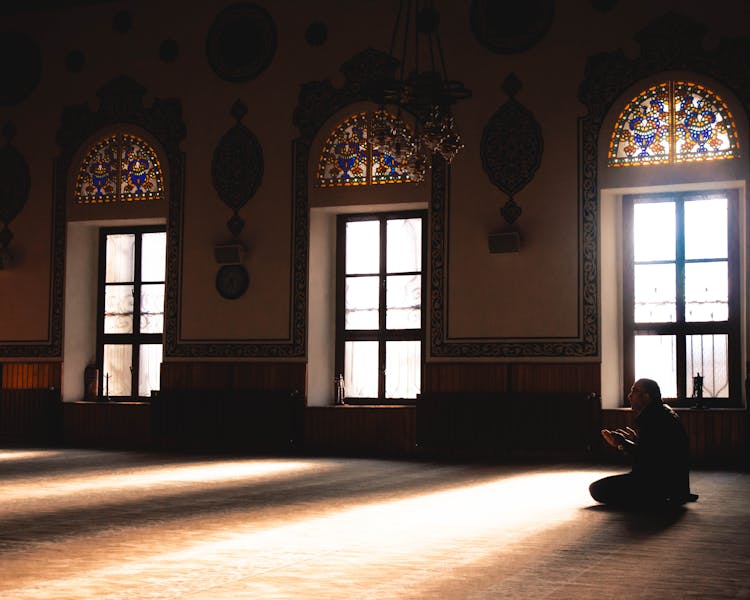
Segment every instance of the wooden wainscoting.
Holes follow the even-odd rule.
[[[431,454],[441,457],[507,459],[523,458],[566,459],[584,459],[592,457],[601,427],[599,395],[590,393],[480,392],[434,392],[421,395],[417,403],[417,441],[419,446]]]
[[[56,445],[61,441],[62,431],[62,410],[60,394],[58,389],[1,389],[0,394],[0,441],[18,444],[49,444]]]
[[[742,466],[750,466],[750,443],[748,439],[748,411],[737,409],[677,409],[681,421],[688,435],[693,462],[697,465],[725,466],[729,467]],[[632,412],[626,408],[621,409],[606,409],[602,411],[602,426],[609,429],[632,426]]]
[[[62,414],[60,393],[61,379],[61,362],[5,362],[0,364],[0,441],[23,444],[59,444],[62,433]]]
[[[252,390],[281,391],[296,390],[304,394],[306,382],[306,362],[224,362],[190,361],[188,362],[166,362],[162,364],[161,375],[161,391],[177,390],[190,391],[229,391]]]
[[[314,454],[323,454],[365,456],[390,456],[409,457],[417,454],[416,439],[416,406],[358,406],[348,405],[343,406],[308,407],[305,409],[304,432],[304,447],[306,452]]]
[[[140,449],[149,448],[153,445],[151,429],[151,407],[150,403],[128,402],[63,402],[64,443],[68,446],[84,447],[119,448]]]
[[[571,393],[601,393],[600,370],[600,363],[523,363],[485,362],[459,363],[430,362],[426,364],[424,392],[500,392]]]
[[[248,390],[238,391],[219,390],[207,391],[162,390],[152,401],[154,438],[159,447],[178,450],[239,451],[288,453],[301,447],[303,437],[304,397],[293,391]]]
[[[60,362],[5,362],[0,364],[0,389],[48,389],[53,388],[59,390],[61,385],[62,366]]]

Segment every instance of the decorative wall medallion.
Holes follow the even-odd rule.
[[[42,59],[40,50],[36,42],[24,34],[17,32],[7,31],[0,33],[0,83],[0,105],[5,106],[15,105],[24,100],[34,91],[41,77]]]
[[[78,50],[72,50],[66,55],[65,60],[65,66],[67,71],[71,73],[79,73],[82,71],[86,61],[85,56],[82,51]]]
[[[216,277],[216,289],[223,298],[232,300],[240,297],[247,291],[249,284],[249,275],[244,266],[236,264],[231,265],[223,265],[219,270]]]
[[[256,192],[262,181],[264,166],[262,149],[256,137],[240,122],[247,112],[247,107],[238,99],[233,105],[230,112],[237,122],[222,138],[214,152],[211,172],[213,185],[223,203],[234,211],[227,225],[233,236],[237,238],[244,225],[244,221],[239,217],[238,212]]]
[[[121,34],[125,34],[129,32],[132,28],[133,23],[132,14],[126,10],[122,10],[117,13],[113,19],[113,30]]]
[[[554,0],[529,0],[509,2],[500,2],[496,0],[471,0],[470,15],[472,31],[479,42],[491,51],[502,54],[521,52],[536,44],[548,31],[554,19]]]
[[[214,72],[222,79],[233,82],[249,81],[261,73],[272,62],[277,46],[277,35],[274,21],[265,9],[255,4],[241,3],[229,6],[220,12],[210,27],[207,39],[207,58]]]
[[[159,56],[162,61],[166,63],[172,63],[179,57],[179,44],[173,39],[166,39],[161,42],[159,49]]]
[[[327,40],[327,36],[328,34],[326,25],[320,22],[317,22],[310,24],[306,30],[305,35],[306,42],[311,46],[322,46]]]
[[[606,12],[611,10],[618,4],[618,0],[591,0],[592,7],[602,12]]]
[[[16,131],[12,123],[7,122],[2,131],[6,143],[0,150],[0,220],[4,226],[0,232],[0,270],[8,264],[11,257],[8,247],[13,237],[8,227],[9,223],[18,215],[23,208],[28,198],[31,182],[29,169],[26,161],[17,149],[11,146],[10,143]]]
[[[514,202],[514,196],[530,182],[540,165],[543,148],[543,141],[540,127],[533,114],[516,100],[515,96],[521,88],[521,81],[512,73],[505,80],[501,88],[511,97],[492,116],[484,128],[480,144],[480,154],[483,167],[491,182],[503,192],[508,195],[508,199],[501,212],[508,224],[512,225],[521,214],[521,208]]]

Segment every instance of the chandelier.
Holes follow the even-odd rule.
[[[400,0],[389,51],[389,56],[400,64],[398,76],[378,81],[373,91],[373,99],[380,104],[380,110],[375,113],[371,125],[369,141],[374,148],[390,155],[411,172],[415,182],[422,181],[431,163],[433,154],[437,154],[450,163],[463,147],[450,108],[456,101],[470,97],[471,93],[462,83],[448,78],[439,31],[440,16],[432,0]],[[395,105],[398,111],[397,119],[393,120],[385,110],[385,105]],[[413,127],[409,127],[402,113],[409,113],[413,118]]]

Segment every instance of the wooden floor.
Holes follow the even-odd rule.
[[[646,515],[619,512],[593,505],[587,491],[588,483],[618,468],[574,465],[519,466],[446,464],[359,459],[206,457],[74,450],[0,449],[0,598],[80,599],[85,598],[263,599],[544,598],[750,598],[750,473],[703,471],[693,473],[693,488],[701,500],[678,512]]]

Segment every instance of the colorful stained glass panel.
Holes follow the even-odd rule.
[[[365,112],[345,120],[335,129],[326,141],[319,161],[318,174],[318,183],[321,187],[342,185],[345,186],[367,184],[367,120]]]
[[[715,93],[699,84],[678,81],[664,83],[648,88],[628,103],[616,121],[609,146],[608,166],[642,165],[711,160],[737,157],[739,147],[736,126],[726,103]]]
[[[675,103],[675,162],[709,160],[733,157],[737,142],[736,128],[725,102],[712,92],[697,84],[686,82],[676,82],[674,91]]]
[[[117,137],[112,136],[99,141],[88,153],[84,159],[80,168],[76,182],[75,193],[76,202],[85,203],[114,202],[117,198],[117,174],[116,159],[118,151]]]
[[[163,190],[162,175],[158,160],[154,152],[143,140],[131,135],[123,135],[121,140],[120,163],[120,201],[151,200],[162,196]]]
[[[670,142],[669,127],[669,115],[670,107],[668,82],[650,88],[637,96],[624,109],[617,121],[610,144],[609,155],[609,165],[614,166],[664,163],[669,161]]]
[[[394,155],[381,149],[373,148],[369,141],[371,133],[372,114],[360,113],[344,120],[333,130],[326,140],[319,159],[316,181],[317,187],[332,187],[395,183],[415,181],[409,166],[404,164]],[[387,113],[377,113],[385,116],[385,123],[390,122],[393,129],[407,126],[395,116]]]
[[[95,144],[86,155],[79,169],[74,192],[75,203],[101,203],[142,200],[152,200],[162,198],[164,193],[163,175],[157,156],[153,150],[144,140],[132,135],[126,134],[106,137]]]

